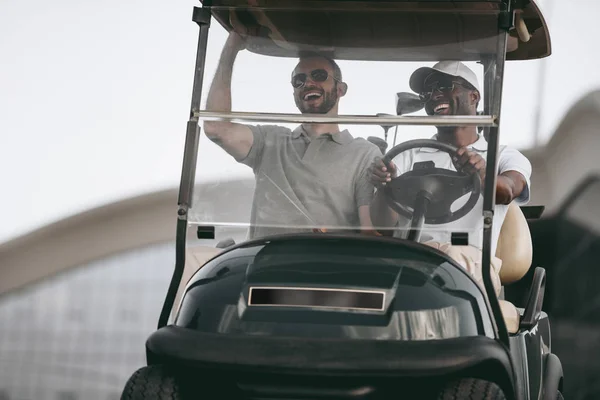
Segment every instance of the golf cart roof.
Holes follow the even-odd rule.
[[[402,61],[436,61],[446,59],[458,59],[466,61],[477,61],[496,52],[499,15],[506,6],[504,1],[495,0],[481,1],[413,1],[391,0],[383,1],[323,0],[203,0],[204,7],[211,7],[214,18],[228,31],[234,29],[230,22],[230,10],[236,10],[238,18],[244,29],[251,28],[254,33],[247,46],[249,51],[259,54],[283,57],[296,57],[303,51],[326,52],[336,59]],[[542,58],[551,54],[551,46],[548,28],[538,6],[534,1],[517,1],[515,27],[509,33],[506,60],[524,60]]]

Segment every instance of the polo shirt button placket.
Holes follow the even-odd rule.
[[[319,154],[321,147],[325,144],[328,139],[325,135],[320,135],[319,137],[312,139],[309,143],[304,156],[303,160],[307,161],[315,158]]]

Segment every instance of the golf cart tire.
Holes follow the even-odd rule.
[[[439,395],[438,400],[506,400],[506,396],[500,387],[493,382],[474,378],[464,378],[447,385],[442,390]]]
[[[163,365],[150,365],[138,369],[129,379],[126,384],[121,396],[121,400],[179,400],[183,399],[182,390],[174,374],[170,373]]]

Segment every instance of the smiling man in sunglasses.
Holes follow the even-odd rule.
[[[207,137],[220,146],[238,161],[252,168],[257,178],[251,213],[250,238],[281,233],[298,232],[326,227],[354,228],[358,230],[370,226],[369,204],[375,189],[369,179],[368,167],[379,153],[379,148],[362,138],[355,138],[346,130],[341,130],[337,124],[302,124],[293,130],[277,125],[247,125],[229,122],[207,122],[203,124]],[[314,54],[302,55],[291,75],[291,87],[296,105],[300,112],[334,116],[338,114],[339,99],[345,95],[348,87],[336,62],[326,57]],[[207,99],[207,111],[231,112],[231,85],[233,66],[237,54],[245,48],[245,38],[232,31],[226,42]]]
[[[458,148],[458,156],[453,160],[448,153],[432,149],[414,149],[399,154],[387,167],[379,157],[370,167],[372,181],[377,188],[381,188],[393,178],[413,169],[415,164],[421,162],[433,162],[434,167],[467,172],[477,171],[483,181],[485,177],[487,142],[474,125],[457,127],[437,127],[438,133],[432,138],[450,144]],[[420,95],[428,115],[476,115],[479,102],[481,98],[478,81],[474,72],[461,62],[453,61],[442,61],[431,67],[418,68],[411,76],[409,83],[412,90]],[[522,204],[529,202],[531,167],[530,162],[518,150],[505,146],[500,146],[498,157],[498,174],[496,190],[496,205],[494,216],[492,238],[492,277],[498,294],[501,287],[499,273],[502,261],[494,256],[501,227],[508,210],[508,205],[513,201]],[[461,220],[470,218],[471,221],[481,220],[480,208],[476,207],[464,217],[447,225],[444,232],[432,230],[421,240],[447,253],[473,274],[478,281],[482,283],[480,238],[476,234],[470,233],[470,245],[457,247],[450,245],[449,232],[457,229],[452,226],[460,226]],[[371,216],[375,225],[392,227],[401,224],[399,215],[388,206],[383,191],[378,190],[371,205]],[[473,226],[471,222],[467,222],[465,226]]]

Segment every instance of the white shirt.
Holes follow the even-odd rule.
[[[463,217],[451,223],[434,225],[424,224],[421,238],[422,242],[432,240],[444,243],[451,243],[451,232],[464,232],[469,234],[469,244],[481,249],[483,244],[483,193],[481,193],[475,207]],[[528,203],[530,196],[530,180],[532,167],[528,159],[516,149],[505,146],[499,146],[497,175],[499,175],[507,171],[516,171],[523,175],[526,181],[526,186],[520,195],[514,199],[515,203],[522,205]],[[411,170],[416,162],[433,161],[436,167],[456,171],[449,154],[440,150],[429,148],[417,148],[401,153],[393,159],[397,169],[397,177]],[[492,255],[495,255],[500,230],[508,209],[508,205],[495,205],[492,229]],[[479,139],[474,143],[466,147],[470,150],[476,152],[486,159],[488,143],[482,135],[478,135]],[[451,208],[452,211],[458,210],[469,198],[472,193],[468,193],[455,201]],[[409,225],[405,218],[401,216],[397,227],[407,228]],[[395,236],[405,237],[407,230],[396,231]],[[432,139],[436,140],[436,134]]]

